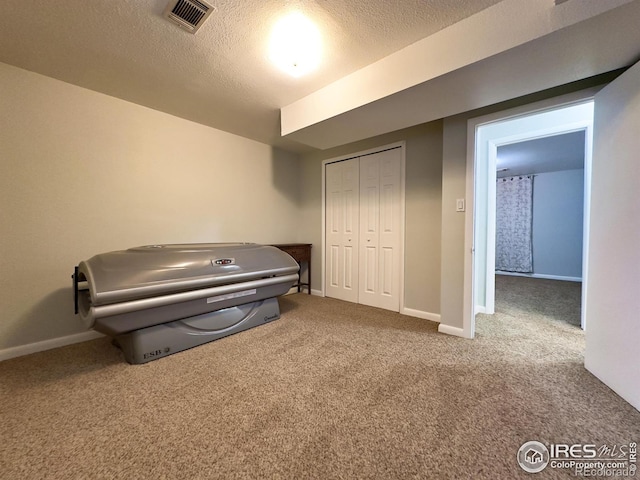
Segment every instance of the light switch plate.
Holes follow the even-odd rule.
[[[460,199],[457,199],[456,202],[456,212],[464,212],[465,210],[465,202],[464,198]]]

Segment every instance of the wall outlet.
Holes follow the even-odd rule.
[[[457,199],[456,202],[456,212],[464,212],[465,210],[465,199],[463,198],[461,199]]]

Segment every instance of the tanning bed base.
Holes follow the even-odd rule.
[[[140,329],[114,337],[114,343],[121,348],[128,363],[133,364],[141,364],[175,353],[189,349],[267,323],[280,318],[279,304],[276,298],[268,299],[227,308],[167,323]]]

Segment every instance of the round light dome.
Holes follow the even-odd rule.
[[[321,54],[321,39],[319,31],[312,21],[300,13],[296,12],[286,16],[276,23],[272,31],[269,48],[270,59],[281,69],[293,76],[298,77],[314,70],[319,65]]]

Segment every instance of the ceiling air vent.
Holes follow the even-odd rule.
[[[209,16],[216,8],[200,0],[171,0],[164,12],[164,16],[174,22],[183,29],[195,34]]]

